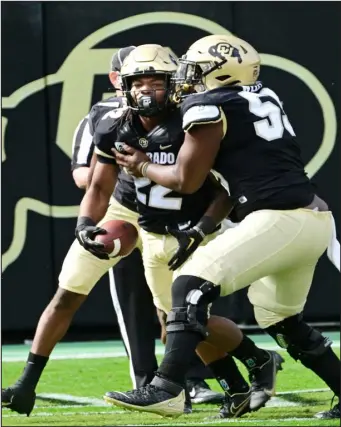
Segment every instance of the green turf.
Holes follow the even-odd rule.
[[[2,425],[7,426],[101,426],[124,425],[215,425],[266,426],[270,425],[283,426],[295,426],[340,425],[340,421],[322,421],[312,418],[315,413],[322,410],[329,409],[332,396],[332,392],[309,392],[295,393],[296,390],[326,389],[326,385],[309,371],[288,357],[285,352],[281,352],[286,361],[283,371],[278,374],[277,392],[292,392],[283,395],[279,394],[279,403],[273,402],[277,406],[264,408],[257,412],[243,417],[237,420],[218,420],[206,419],[217,414],[218,407],[211,405],[195,405],[193,414],[174,419],[165,419],[155,415],[142,413],[123,411],[119,408],[107,405],[103,407],[102,396],[106,391],[115,390],[125,391],[131,389],[131,384],[127,359],[122,357],[110,358],[63,360],[50,360],[37,389],[38,394],[50,393],[71,395],[69,402],[64,395],[62,401],[53,401],[37,399],[35,408],[29,418],[23,415],[15,415],[7,409],[3,410]],[[22,371],[24,362],[3,362],[2,371],[3,387],[11,384],[16,380]],[[98,399],[90,404],[77,404],[73,401],[77,396]],[[213,389],[220,390],[214,380],[210,380]],[[282,406],[290,404],[295,406]]]

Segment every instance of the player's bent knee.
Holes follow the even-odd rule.
[[[118,263],[121,257],[112,258],[109,260],[104,260],[97,258],[87,251],[75,240],[71,246],[67,255],[64,260],[61,271],[59,275],[59,287],[76,294],[88,295],[104,274],[112,267]]]
[[[55,311],[70,311],[72,312],[77,310],[87,297],[87,295],[78,294],[59,287],[50,304],[50,308],[51,308]]]
[[[290,314],[290,315],[271,310],[266,309],[262,307],[256,306],[254,306],[254,315],[257,322],[259,326],[263,329],[265,329],[282,321],[292,315]],[[292,313],[292,314],[296,314],[297,313]],[[250,302],[252,303],[251,299]]]
[[[167,333],[186,331],[191,331],[199,333],[204,336],[208,336],[205,328],[208,318],[208,312],[209,304],[219,297],[220,293],[220,286],[215,286],[209,282],[199,278],[191,276],[180,276],[173,282],[172,293],[172,310],[168,313],[166,327]]]
[[[194,276],[181,275],[174,280],[172,287],[172,307],[182,307],[186,305],[186,300],[189,293],[194,290],[199,290],[203,285],[208,284],[210,285],[210,290],[208,293],[206,290],[207,287],[205,286],[205,298],[209,300],[209,303],[213,302],[220,294],[220,286],[214,286],[214,284],[209,282],[204,279],[199,278]]]
[[[308,367],[317,358],[327,352],[332,342],[328,338],[323,336],[320,332],[308,325],[303,319],[302,313],[290,317],[280,322],[265,329],[276,341],[280,347],[285,348],[292,357],[296,360],[300,360],[302,364]]]

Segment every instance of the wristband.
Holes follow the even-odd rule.
[[[213,219],[212,217],[207,216],[203,216],[194,228],[201,234],[199,231],[200,229],[204,236],[204,237],[214,232],[217,226],[217,225]]]
[[[88,226],[96,226],[96,223],[89,217],[81,216],[83,217],[79,217],[77,221],[77,225],[76,228],[79,229],[83,229]]]
[[[148,166],[149,168],[150,162],[144,162],[140,168],[141,175],[144,177],[146,177],[146,173]]]
[[[197,226],[194,226],[193,229],[194,230],[199,234],[202,239],[204,239],[206,236],[204,232]]]

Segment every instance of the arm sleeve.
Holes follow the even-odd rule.
[[[102,163],[116,164],[115,158],[111,150],[113,146],[113,141],[115,141],[114,135],[110,133],[103,133],[95,131],[94,136],[94,142],[95,148],[94,150],[97,156],[97,160]]]
[[[90,130],[89,121],[89,117],[87,116],[82,119],[76,129],[73,137],[72,150],[72,154],[71,169],[72,171],[79,167],[89,167],[94,149],[93,138]]]

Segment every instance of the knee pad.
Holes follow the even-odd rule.
[[[324,354],[328,349],[332,343],[330,339],[325,337],[318,331],[307,324],[303,319],[302,313],[294,315],[264,330],[274,338],[280,347],[285,348],[292,357],[296,360],[300,360],[302,364],[309,367],[310,363],[315,359]]]
[[[166,329],[167,333],[183,331],[191,331],[198,332],[206,337],[207,333],[205,328],[208,318],[208,305],[212,302],[220,295],[220,287],[212,285],[212,283],[196,277],[190,276],[180,276],[174,281],[172,289],[172,303],[173,307],[167,316]]]

